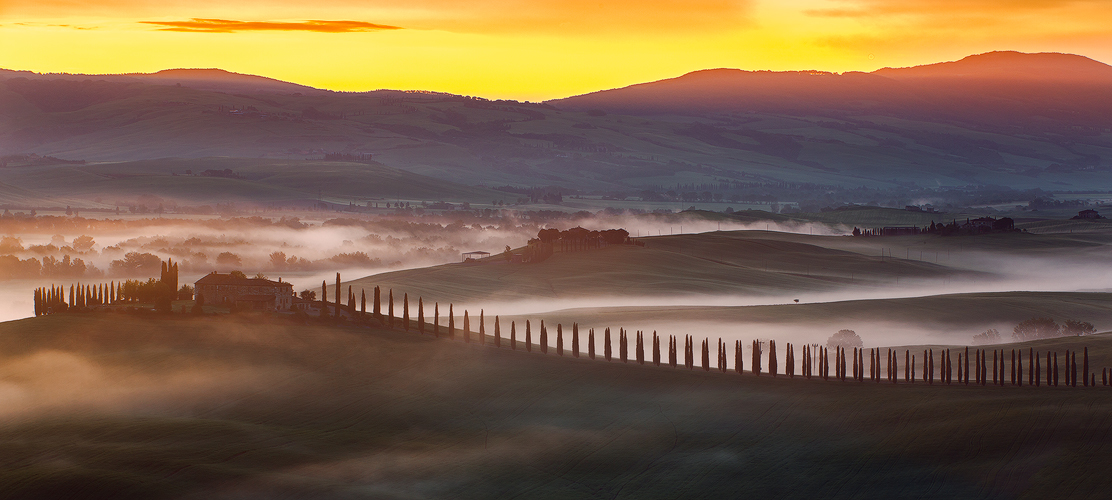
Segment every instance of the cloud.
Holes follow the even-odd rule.
[[[359,21],[336,21],[312,20],[297,22],[254,21],[244,21],[217,19],[194,18],[187,21],[139,21],[143,24],[158,26],[161,31],[195,32],[202,33],[227,33],[247,31],[303,31],[329,33],[365,32],[403,29],[399,27]]]

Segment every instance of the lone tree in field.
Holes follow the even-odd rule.
[[[1059,337],[1061,329],[1053,319],[1044,317],[1026,319],[1016,325],[1013,330],[1013,339],[1019,341],[1050,338]]]
[[[981,333],[974,335],[972,339],[973,345],[984,345],[997,344],[1001,342],[1001,336],[996,329],[989,329]]]
[[[843,349],[852,348],[859,348],[863,347],[863,342],[860,336],[855,331],[847,329],[840,330],[829,338],[827,344],[828,347],[839,347]]]
[[[1095,333],[1096,329],[1091,323],[1074,320],[1066,320],[1064,323],[1061,334],[1064,336],[1076,336],[1091,335]]]

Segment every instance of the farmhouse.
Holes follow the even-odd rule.
[[[195,297],[202,298],[206,304],[234,304],[237,308],[273,311],[285,311],[290,309],[294,300],[293,285],[280,279],[276,281],[263,278],[249,278],[213,272],[195,281]]]

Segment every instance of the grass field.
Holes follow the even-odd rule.
[[[738,497],[1099,498],[1107,492],[1112,403],[1105,388],[958,387],[811,381],[647,367],[493,349],[379,329],[296,325],[257,318],[149,318],[107,314],[44,317],[0,324],[0,367],[4,416],[0,431],[0,496],[7,498],[681,498]],[[1089,345],[1094,367],[1112,363],[1112,336],[1046,341],[1061,350],[1069,343]]]

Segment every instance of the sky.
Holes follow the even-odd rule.
[[[945,61],[994,50],[1073,53],[1112,63],[1112,2],[1105,0],[473,0],[266,0],[0,0],[0,69],[94,74],[148,72],[172,68],[219,68],[335,90],[358,91],[381,89],[431,90],[494,98],[544,100],[677,76],[693,70],[724,67],[757,70],[865,71]]]

